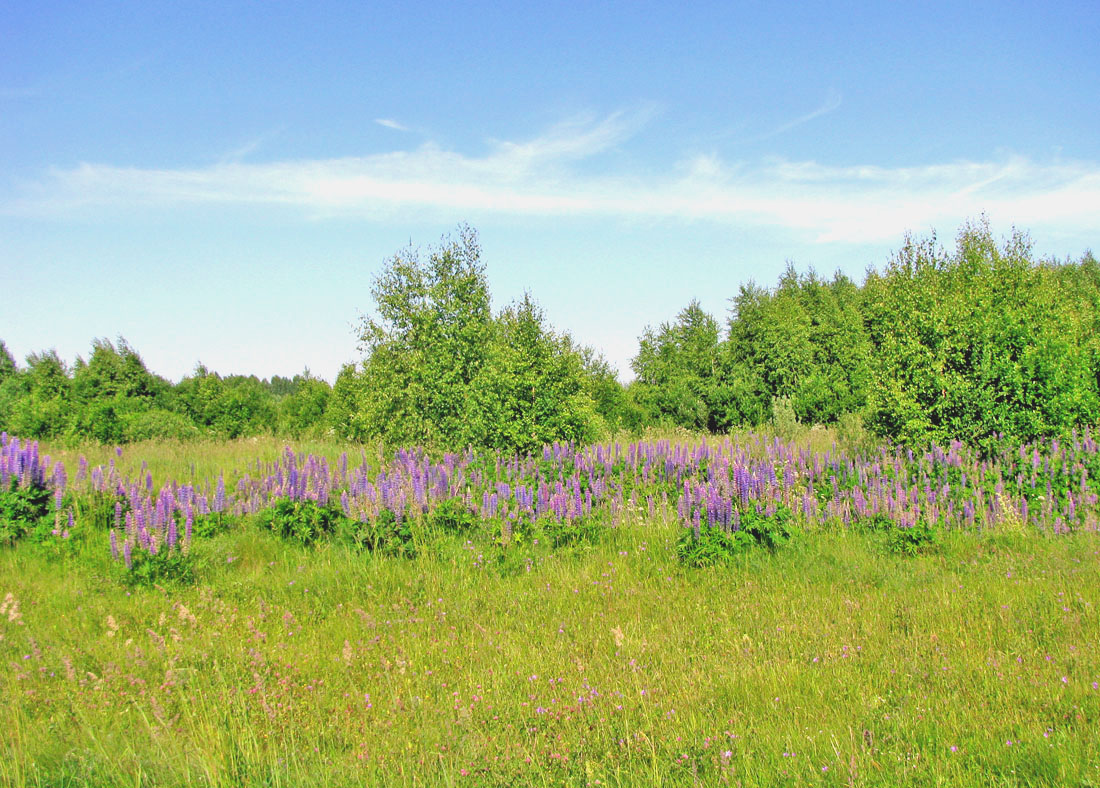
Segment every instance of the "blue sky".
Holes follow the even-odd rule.
[[[883,265],[908,231],[951,241],[962,223],[986,213],[999,236],[1017,226],[1030,232],[1039,255],[1077,258],[1100,238],[1100,4],[1081,3],[692,3],[464,3],[57,3],[0,3],[0,336],[17,357],[52,347],[68,360],[89,352],[92,338],[125,336],[155,372],[177,380],[201,362],[218,372],[292,375],[306,367],[331,381],[342,363],[360,358],[353,331],[359,314],[370,311],[370,284],[389,256],[411,243],[428,247],[465,222],[478,230],[496,307],[531,291],[553,325],[602,350],[625,378],[643,328],[671,318],[694,297],[720,318],[742,282],[773,284],[786,263],[861,279],[868,265]]]

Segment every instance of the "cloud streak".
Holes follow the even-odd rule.
[[[835,91],[830,91],[822,105],[810,112],[781,125],[761,139],[771,138],[832,112],[839,108],[842,102],[842,97],[840,93]]]
[[[1100,164],[1093,162],[1039,162],[1017,155],[985,161],[957,161],[913,167],[856,166],[840,167],[776,158],[752,162],[726,162],[715,156],[692,157],[662,171],[612,171],[592,163],[628,142],[647,121],[645,113],[569,121],[525,142],[494,141],[482,155],[466,155],[428,143],[414,149],[355,157],[258,163],[226,161],[200,168],[144,169],[93,163],[51,171],[0,206],[0,214],[50,217],[123,208],[173,208],[181,205],[280,206],[296,209],[311,218],[358,216],[374,220],[424,211],[476,220],[488,215],[553,218],[580,217],[716,222],[734,226],[786,228],[819,242],[878,242],[895,239],[905,230],[957,224],[984,211],[995,223],[1027,222],[1031,227],[1050,226],[1075,232],[1100,230],[1100,218],[1092,207],[1100,203]],[[791,123],[801,123],[830,110],[830,103]]]
[[[374,122],[379,125],[389,129],[404,132],[411,131],[408,127],[393,119],[387,118],[377,118]]]

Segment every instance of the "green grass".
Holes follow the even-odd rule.
[[[775,554],[753,549],[721,569],[685,570],[673,559],[677,525],[637,518],[606,534],[595,547],[493,553],[484,542],[438,541],[414,560],[355,554],[332,544],[304,550],[248,525],[195,545],[199,581],[192,586],[134,589],[118,583],[103,545],[61,560],[30,544],[0,551],[0,596],[11,594],[0,618],[0,784],[130,786],[472,785],[1051,785],[1100,785],[1100,543],[1095,534],[950,534],[935,553],[907,557],[890,554],[877,536],[825,531],[803,534]]]

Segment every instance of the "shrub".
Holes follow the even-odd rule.
[[[703,568],[724,563],[754,546],[756,542],[750,534],[743,530],[727,531],[717,528],[706,527],[701,529],[698,538],[692,529],[685,529],[678,540],[675,549],[676,557],[685,565],[694,568]]]
[[[205,514],[194,515],[192,523],[192,537],[207,538],[215,536],[228,530],[235,519],[224,512],[210,512]]]
[[[384,509],[372,520],[355,520],[345,517],[339,524],[337,530],[338,539],[356,549],[402,557],[413,557],[418,553],[411,520],[407,517],[398,519],[394,512]]]
[[[758,545],[773,551],[786,544],[791,538],[793,534],[791,523],[791,512],[786,506],[779,506],[773,514],[769,515],[751,510],[741,513],[740,529],[751,536]]]
[[[476,527],[478,520],[477,514],[467,506],[461,499],[456,497],[442,501],[428,514],[428,521],[434,530],[444,533],[465,533]]]
[[[163,409],[152,410],[130,414],[123,420],[124,441],[138,441],[163,439],[176,440],[196,439],[201,435],[198,426],[189,418],[183,414]]]
[[[155,554],[142,550],[135,550],[131,557],[129,566],[123,563],[116,564],[122,573],[121,577],[127,585],[148,587],[157,584],[189,584],[195,581],[195,568],[192,556],[176,550],[162,549]]]
[[[544,518],[540,523],[542,531],[551,547],[557,548],[597,543],[605,527],[594,518],[590,516],[582,518],[559,520],[555,517]]]
[[[0,491],[0,542],[7,542],[10,546],[32,530],[39,521],[48,514],[52,495],[45,487],[37,485],[16,486],[13,478],[10,488],[5,491]]]
[[[895,554],[912,556],[917,554],[931,551],[938,548],[940,540],[939,529],[923,522],[913,526],[898,526],[891,530],[887,539],[886,546],[888,551]]]
[[[325,536],[333,533],[341,519],[346,519],[342,513],[309,500],[294,500],[283,498],[259,514],[258,522],[261,527],[274,532],[282,538],[304,545],[309,545]]]
[[[802,433],[802,427],[796,414],[792,400],[788,395],[772,398],[772,426],[776,435],[781,438],[788,441],[797,439]]]
[[[675,552],[680,561],[688,566],[699,568],[723,563],[751,548],[760,547],[773,551],[789,542],[793,535],[790,509],[780,505],[773,514],[748,510],[740,514],[740,526],[735,530],[725,530],[719,527],[702,526],[697,536],[694,529],[687,527],[678,539]]]

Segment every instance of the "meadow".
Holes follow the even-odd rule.
[[[585,447],[557,443],[524,458],[491,453],[440,454],[316,442],[289,447],[273,439],[61,449],[3,437],[0,464],[7,546],[0,548],[0,662],[4,667],[0,728],[0,783],[7,785],[570,785],[1100,785],[1100,558],[1097,445],[1089,433],[981,456],[957,443],[919,453],[893,447],[837,445],[834,434],[817,432],[790,442],[754,432],[719,438],[678,434]],[[40,509],[16,523],[16,504]]]

